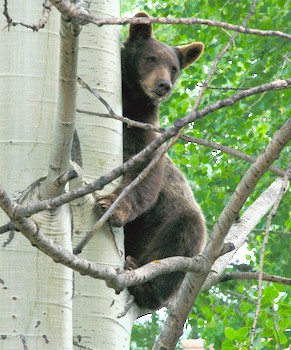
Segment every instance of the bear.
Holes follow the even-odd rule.
[[[206,234],[205,220],[200,207],[195,200],[191,189],[184,176],[166,154],[142,181],[123,199],[110,219],[111,226],[124,226],[126,262],[125,269],[135,269],[152,261],[168,257],[177,256],[191,257],[200,253],[204,246]],[[151,24],[130,24],[129,33],[123,44],[121,51],[123,115],[133,120],[153,124],[155,128],[159,126],[159,106],[162,101],[168,98],[178,77],[180,70],[187,67],[198,59],[204,50],[204,45],[199,42],[183,46],[171,47],[153,38]],[[130,293],[134,296],[135,302],[142,308],[155,310],[167,305],[178,289],[185,275],[185,272],[175,272],[156,277],[145,283],[129,288]],[[129,127],[124,124],[123,128],[123,157],[125,162],[142,150],[150,143],[158,137],[158,133],[135,127]],[[106,211],[122,191],[144,168],[159,151],[156,151],[149,155],[144,163],[136,165],[125,173],[120,184],[111,194],[99,197],[98,204],[102,211]],[[139,12],[134,17],[150,17],[144,12]]]

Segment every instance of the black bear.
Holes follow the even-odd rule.
[[[185,178],[168,157],[164,156],[146,178],[125,197],[110,220],[113,226],[124,226],[125,238],[126,268],[133,269],[155,260],[173,256],[194,256],[201,251],[205,243],[206,229],[203,215]],[[171,47],[152,38],[152,24],[131,24],[128,36],[122,48],[123,114],[131,119],[159,126],[158,111],[159,104],[169,96],[176,81],[180,71],[198,59],[203,51],[204,45],[199,42],[184,46],[176,47]],[[178,289],[185,274],[181,272],[176,272],[157,277],[146,283],[128,288],[138,305],[145,308],[156,309],[166,304]],[[157,137],[157,133],[134,127],[128,127],[124,125],[124,162],[143,149]],[[146,164],[140,164],[129,170],[123,177],[121,184],[113,193],[99,198],[99,206],[106,211],[121,192],[141,171],[158,152],[153,152],[147,159]],[[145,12],[140,12],[135,17],[149,17]]]

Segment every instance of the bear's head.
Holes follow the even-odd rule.
[[[129,30],[129,34],[124,43],[122,51],[122,69],[124,86],[128,89],[140,94],[142,92],[145,98],[149,99],[152,103],[157,104],[169,96],[178,77],[180,70],[187,67],[198,59],[204,50],[204,45],[200,42],[196,42],[188,45],[173,47],[167,45],[157,40],[152,37],[152,24],[131,24]],[[149,17],[147,13],[143,12],[139,12],[134,17]]]

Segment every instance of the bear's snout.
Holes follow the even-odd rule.
[[[157,80],[155,84],[155,86],[156,84],[155,91],[158,95],[163,96],[169,93],[172,88],[172,83],[170,81],[163,79],[159,79],[161,80]]]

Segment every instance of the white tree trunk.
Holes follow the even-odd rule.
[[[123,312],[128,292],[124,291],[120,295],[116,295],[113,289],[108,288],[104,281],[96,280],[75,274],[75,289],[73,301],[74,335],[74,345],[77,350],[81,345],[91,349],[110,350],[129,349],[130,335],[135,316],[134,308],[130,310],[124,317],[117,317]],[[78,75],[91,86],[95,88],[117,114],[122,114],[119,27],[115,26],[106,26],[99,28],[92,25],[84,26],[80,36],[79,53],[79,64]],[[83,114],[78,114],[76,127],[80,141],[83,163],[83,180],[88,183],[122,163],[122,125],[119,121]],[[95,235],[80,255],[87,259],[99,263],[123,268],[124,262],[123,233],[121,229],[112,231],[107,226]],[[86,232],[90,230],[97,220],[96,212],[92,211],[93,201],[91,195],[72,204],[74,215],[74,229],[73,242],[75,246]],[[91,14],[97,17],[119,17],[119,1],[113,0],[99,0],[92,3],[90,10]],[[108,112],[101,102],[86,90],[79,86],[78,93],[77,108],[84,110],[104,113]],[[107,186],[104,192],[112,190],[112,186]]]
[[[58,84],[59,30],[59,13],[54,10],[45,29],[37,33],[20,26],[10,28],[0,32],[1,50],[0,66],[2,79],[0,81],[0,115],[1,163],[0,182],[14,200],[20,197],[21,192],[36,180],[47,174],[54,119],[56,113]],[[70,270],[60,265],[56,265],[52,260],[36,249],[18,232],[8,245],[8,234],[0,235],[1,252],[0,257],[1,300],[0,311],[0,349],[72,349],[72,319],[71,314],[72,274]],[[41,227],[42,231],[66,248],[70,250],[70,239],[71,223],[68,205],[52,213],[43,212],[35,218]],[[27,23],[35,23],[42,17],[42,7],[38,0],[28,2],[8,1],[9,13],[12,18]],[[7,217],[0,211],[0,226],[8,222]],[[0,27],[4,28],[6,24],[5,17],[0,15]]]

